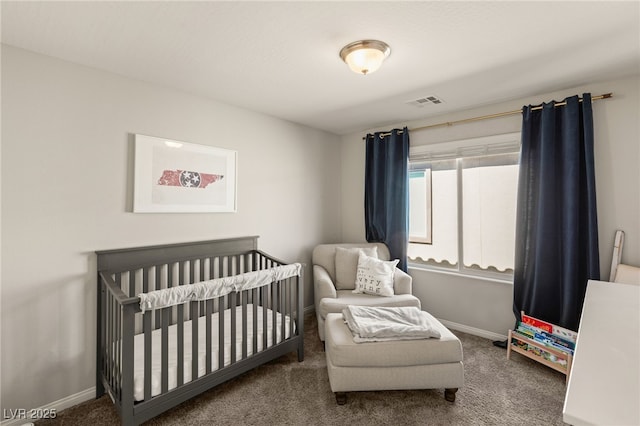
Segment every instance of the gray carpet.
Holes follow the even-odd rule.
[[[314,314],[305,317],[305,361],[298,364],[296,354],[292,353],[262,366],[196,397],[144,424],[147,425],[304,425],[387,425],[391,424],[414,425],[562,425],[562,411],[565,389],[565,376],[518,354],[513,354],[511,360],[506,360],[506,350],[493,346],[491,341],[471,335],[454,331],[463,343],[465,374],[465,385],[458,391],[455,403],[445,402],[443,389],[408,391],[358,392],[348,394],[347,405],[338,406],[329,386],[324,353],[317,335],[317,325]],[[38,425],[58,424],[63,425],[111,425],[119,423],[117,413],[107,396],[61,411],[55,420],[38,422]]]

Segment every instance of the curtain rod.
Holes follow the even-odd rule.
[[[490,119],[522,113],[522,109],[516,110],[498,113],[458,120],[449,122],[445,122],[408,129],[410,131],[416,131],[445,126],[451,126],[457,124],[461,124],[488,119]],[[601,95],[591,97],[592,101],[611,98],[613,93],[606,93]],[[555,103],[555,107],[565,106],[567,104],[565,100],[564,102]],[[391,135],[389,131],[388,133],[380,133],[381,138]],[[542,106],[532,107],[532,110],[542,110]],[[579,98],[579,102],[582,102],[582,98]],[[403,133],[401,129],[398,133]],[[363,140],[367,139],[363,136]]]

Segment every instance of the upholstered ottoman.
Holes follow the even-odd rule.
[[[350,330],[343,320],[342,314],[331,313],[327,315],[325,325],[325,347],[327,366],[331,389],[336,395],[336,402],[341,405],[346,403],[346,392],[357,391],[426,389],[445,388],[445,400],[455,402],[455,393],[463,384],[464,379],[462,346],[458,338],[434,318],[437,324],[437,328],[441,335],[440,339],[401,340],[379,342],[355,343]]]

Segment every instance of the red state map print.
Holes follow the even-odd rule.
[[[202,173],[198,172],[181,170],[164,170],[157,183],[159,185],[175,186],[187,188],[205,188],[210,184],[223,179],[224,175]]]

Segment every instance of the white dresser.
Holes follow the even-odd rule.
[[[588,425],[640,425],[640,286],[636,285],[591,280],[588,282],[577,342],[563,410],[563,421],[575,426]]]

